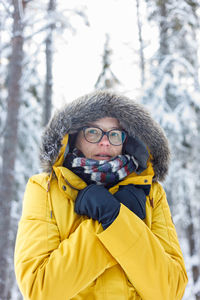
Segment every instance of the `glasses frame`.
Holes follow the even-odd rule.
[[[110,131],[105,131],[100,128],[96,126],[85,126],[80,129],[83,130],[84,137],[86,141],[90,143],[95,144],[99,143],[102,139],[104,135],[106,135],[108,139],[110,144],[114,146],[118,146],[123,145],[127,137],[127,132],[123,130],[120,130],[119,128],[108,130]],[[102,135],[99,140],[95,142],[91,142],[87,140],[85,133],[85,130],[88,128],[95,128],[99,129],[102,133]],[[115,131],[113,130],[117,130],[123,132],[125,135],[124,141],[120,144],[116,145],[111,142],[109,136],[110,132]]]

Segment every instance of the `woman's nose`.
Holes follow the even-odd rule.
[[[110,143],[108,138],[105,134],[100,141],[99,144],[99,145],[103,145],[106,146],[110,145]]]

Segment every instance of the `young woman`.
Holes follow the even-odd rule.
[[[45,172],[31,177],[27,185],[24,199],[22,215],[19,225],[15,253],[15,267],[18,284],[25,299],[38,300],[96,299],[103,300],[141,299],[146,300],[177,300],[182,298],[187,282],[187,276],[182,255],[164,190],[158,181],[163,181],[167,173],[169,161],[169,150],[166,138],[161,128],[151,117],[144,107],[122,96],[106,91],[101,91],[86,95],[67,105],[61,110],[57,112],[48,125],[43,135],[41,150],[41,162]]]

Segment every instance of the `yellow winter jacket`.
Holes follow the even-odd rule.
[[[132,173],[123,180],[120,185],[134,184],[151,185],[151,190],[146,202],[146,219],[143,221],[122,204],[119,215],[111,225],[104,231],[102,227],[98,222],[83,216],[77,215],[74,211],[74,204],[78,191],[86,187],[86,183],[76,175],[68,169],[62,166],[64,153],[68,138],[66,134],[57,160],[54,164],[52,174],[44,173],[33,176],[28,182],[24,198],[22,216],[20,222],[16,241],[15,256],[15,268],[17,280],[25,300],[66,300],[70,299],[77,300],[84,299],[93,300],[129,300],[178,300],[182,298],[187,282],[187,277],[182,254],[164,191],[161,185],[157,182],[152,182],[154,172],[149,159],[148,168],[139,175]],[[118,190],[119,184],[109,190],[113,194]]]

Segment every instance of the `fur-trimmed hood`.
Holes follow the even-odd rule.
[[[117,118],[120,124],[127,132],[130,137],[137,138],[144,143],[150,152],[153,158],[152,162],[155,175],[155,180],[164,180],[168,170],[170,153],[169,149],[168,142],[162,129],[152,118],[146,109],[140,104],[121,95],[108,91],[97,91],[79,98],[71,103],[67,103],[63,108],[57,111],[45,129],[42,138],[42,142],[40,150],[40,158],[41,164],[45,172],[51,172],[52,168],[58,157],[62,145],[62,141],[66,133],[70,135],[76,133],[78,130],[89,122],[92,122],[105,117],[112,117]]]

